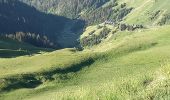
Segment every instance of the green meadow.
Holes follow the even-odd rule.
[[[97,100],[162,100],[166,100],[170,99],[170,62],[169,64],[170,56],[170,26],[163,26],[161,27],[156,27],[148,29],[142,29],[131,32],[126,31],[118,32],[114,35],[110,36],[110,38],[98,45],[88,49],[88,48],[82,51],[79,51],[75,49],[66,49],[54,51],[49,52],[48,50],[44,50],[40,48],[36,48],[40,51],[31,55],[26,55],[20,56],[13,58],[12,57],[8,58],[4,57],[0,58],[0,75],[1,81],[0,87],[1,91],[0,96],[0,100],[90,100],[88,99]],[[5,39],[3,43],[11,41],[9,41]],[[30,48],[25,48],[26,50]]]
[[[67,0],[52,0],[50,5],[47,3],[42,1],[42,8],[36,0],[32,2],[28,0],[28,3],[38,4],[30,6],[38,6],[42,13],[48,11],[49,15],[53,12],[53,14],[62,13],[60,15],[73,17],[74,20],[66,23],[67,24],[61,33],[61,43],[65,43],[72,44],[72,39],[76,39],[78,37],[79,42],[84,44],[83,50],[76,48],[67,48],[58,50],[45,48],[36,47],[27,43],[1,37],[0,38],[0,100],[170,100],[170,11],[169,0],[107,0],[96,0],[93,5],[93,1],[88,0],[81,5],[82,1],[70,0],[70,3],[67,3]],[[82,17],[84,15],[87,21],[97,22],[106,18],[115,18],[119,19],[117,22],[110,24],[103,22],[99,24],[94,23],[87,25],[84,29],[78,30],[81,26],[78,20]],[[76,2],[81,6],[78,6],[76,12],[73,3]],[[104,15],[112,11],[113,10],[109,17]],[[77,34],[76,34],[70,30],[75,28]],[[127,28],[121,31],[121,25]],[[140,26],[141,24],[143,28],[136,28],[136,26]],[[56,7],[60,7],[59,11]],[[4,17],[0,13],[0,17]],[[45,28],[50,29],[51,26]],[[97,8],[98,5],[102,7]],[[52,23],[52,19],[51,21],[48,23]],[[72,26],[74,23],[76,26]]]

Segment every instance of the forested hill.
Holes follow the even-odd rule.
[[[65,29],[66,24],[71,23],[73,23],[72,28],[71,28],[74,32],[82,28],[80,27],[78,27],[78,28],[77,30],[76,23],[80,21],[76,20],[71,20],[71,19],[56,15],[50,14],[45,13],[38,10],[34,7],[24,3],[18,0],[0,0],[0,34],[14,34],[17,32],[31,33],[31,34],[33,33],[38,34],[44,36],[44,35],[46,36],[57,45],[64,45],[62,44],[58,44],[58,37],[59,39],[61,35],[64,34],[63,32]],[[80,24],[78,25],[80,26]],[[76,42],[76,39],[75,40]],[[72,44],[72,41],[71,42]]]
[[[24,2],[35,7],[41,11],[54,13],[65,16],[70,18],[74,18],[78,17],[78,15],[82,12],[86,10],[95,9],[100,7],[107,2],[111,0],[19,0]]]
[[[127,6],[126,3],[120,3],[119,5],[118,1],[114,0],[60,0],[1,0],[0,3],[0,33],[7,34],[15,33],[16,32],[33,33],[47,36],[50,40],[54,42],[55,44],[60,45],[61,48],[78,46],[77,45],[79,44],[77,40],[78,40],[86,23],[87,26],[92,24],[96,24],[104,22],[106,20],[112,20],[116,22],[120,22],[125,16],[131,12],[132,8]]]
[[[18,31],[35,33],[44,34],[50,36],[48,37],[53,37],[54,33],[59,33],[61,30],[62,32],[63,27],[68,20],[69,22],[69,19],[62,17],[50,14],[47,14],[40,12],[33,7],[31,7],[24,3],[20,2],[17,0],[1,0],[0,3],[0,24],[0,32],[3,33],[7,33],[18,32]]]
[[[122,4],[118,5],[117,1],[114,1],[110,2],[110,0],[47,0],[1,0],[0,3],[0,33],[7,34],[15,33],[16,32],[33,33],[43,35],[45,35],[52,41],[56,44],[63,48],[68,47],[73,47],[77,45],[78,45],[77,38],[78,40],[80,36],[84,27],[85,23],[90,24],[95,24],[103,22],[107,19],[114,19],[114,21],[121,21],[132,9],[133,8],[128,7],[124,4]],[[114,9],[111,8],[116,8]]]
[[[67,18],[76,19],[78,18],[86,21],[86,23],[91,24],[97,24],[102,22],[106,20],[121,21],[127,14],[131,12],[132,8],[133,7],[127,7],[125,3],[118,3],[118,0],[19,0],[27,4],[33,6],[43,12],[50,13],[67,17]]]
[[[164,2],[160,0],[139,0],[135,1],[127,0],[0,0],[0,33],[5,33],[5,34],[9,33],[22,32],[28,32],[42,35],[46,35],[49,39],[59,45],[63,48],[68,47],[74,47],[79,44],[77,41],[85,28],[90,25],[97,25],[104,22],[108,20],[119,24],[120,23],[130,24],[131,25],[136,24],[148,26],[162,25],[170,23],[170,15],[169,13],[170,9],[168,3],[167,5],[168,0],[164,0]]]

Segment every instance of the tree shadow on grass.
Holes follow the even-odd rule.
[[[54,51],[54,49],[46,48],[39,48],[32,45],[26,43],[20,42],[10,39],[0,37],[0,58],[13,58],[21,56],[25,56],[26,55],[31,56],[35,54],[40,54],[41,51],[46,52],[50,52]]]
[[[44,80],[49,80],[53,81],[54,80],[53,76],[56,75],[60,75],[59,80],[66,80],[68,79],[67,76],[68,73],[76,73],[82,70],[83,68],[88,67],[92,64],[94,63],[94,59],[93,58],[89,58],[77,64],[74,64],[62,69],[52,69],[48,71],[44,72],[29,74],[22,74],[11,76],[1,79],[0,80],[1,83],[0,84],[4,84],[5,85],[0,87],[0,92],[7,92],[13,90],[24,88],[35,88],[42,84],[43,84],[43,80],[46,79]],[[65,77],[67,78],[62,78]]]
[[[13,50],[7,49],[4,49],[0,50],[0,58],[15,58],[21,56],[33,56],[35,54],[42,54],[40,53],[41,51],[46,52],[52,52],[53,50],[52,49],[46,50],[30,50],[32,51],[26,50]]]

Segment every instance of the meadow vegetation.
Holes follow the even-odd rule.
[[[86,20],[87,27],[79,38],[80,44],[82,48],[67,48],[58,50],[36,47],[28,43],[27,40],[28,36],[34,37],[35,42],[51,43],[50,42],[47,37],[36,35],[31,35],[22,33],[14,34],[12,39],[8,38],[0,37],[0,100],[169,100],[170,98],[170,28],[170,14],[169,0],[95,0],[97,1],[89,0],[69,0],[50,0],[52,6],[46,0],[40,4],[41,0],[25,0],[27,1],[20,0],[19,4],[23,4],[33,11],[41,13],[40,15],[48,19],[48,20],[43,19],[47,25],[54,21],[50,18],[56,16],[45,13],[49,13],[61,15],[66,17],[59,17],[55,21],[59,18],[63,19],[62,22],[54,25],[45,32],[55,31],[59,37],[60,36],[56,30],[55,30],[57,25],[61,24],[62,29],[61,33],[73,33],[61,35],[62,36],[67,40],[70,36],[74,37],[76,34],[72,30],[72,25],[77,24],[74,28],[79,30],[79,26],[85,26],[75,18]],[[112,24],[102,23],[108,19],[114,19]],[[9,0],[3,0],[8,4],[12,5]],[[64,24],[68,24],[63,28]],[[37,29],[43,30],[41,27]],[[31,7],[34,6],[37,10]],[[16,11],[20,10],[18,7]],[[53,37],[52,32],[50,36]],[[24,39],[26,41],[19,41]],[[1,1],[0,4],[4,5]],[[68,22],[65,22],[66,18]]]
[[[169,51],[170,47],[169,45],[170,41],[169,40],[170,26],[166,26],[149,29],[144,29],[133,32],[123,31],[125,32],[119,32],[112,36],[108,41],[104,41],[100,44],[89,49],[82,51],[78,51],[75,49],[68,49],[60,50],[49,53],[36,54],[36,55],[30,57],[28,56],[23,56],[9,59],[3,58],[0,59],[1,67],[1,92],[0,99],[5,100],[17,99],[18,100],[45,100],[72,99],[70,100],[81,99],[85,100],[88,99],[99,99],[106,100],[104,99],[112,100],[133,99],[137,100],[141,99],[148,100],[154,99],[155,100],[164,99],[168,99],[170,91],[169,88],[169,76],[170,78],[169,69],[169,65],[170,55]],[[113,45],[108,50],[104,50],[105,46],[107,47],[109,45]]]

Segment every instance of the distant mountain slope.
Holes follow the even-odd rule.
[[[41,11],[54,13],[56,14],[65,16],[71,18],[77,18],[81,12],[82,12],[89,9],[95,9],[100,7],[107,2],[111,0],[19,0],[22,1],[26,3],[35,7]]]
[[[62,17],[56,16],[49,14],[45,14],[36,10],[36,9],[16,0],[4,0],[0,2],[0,28],[1,26],[0,31],[2,33],[10,33],[18,31],[29,32],[37,33],[41,34],[45,34],[52,37],[55,35],[53,34],[59,33],[63,28],[65,24],[65,22],[69,21],[69,19]]]
[[[79,39],[85,24],[84,21],[88,24],[94,24],[103,22],[108,19],[116,21],[119,21],[127,15],[131,10],[131,7],[127,8],[126,5],[121,4],[117,4],[116,0],[112,2],[108,4],[107,4],[110,0],[77,0],[52,0],[48,1],[36,0],[4,0],[0,2],[0,15],[1,13],[0,19],[1,23],[0,24],[1,29],[0,30],[1,33],[12,33],[21,31],[24,32],[28,32],[45,35],[49,37],[51,40],[60,45],[61,48],[69,47],[73,47],[77,45],[78,45],[77,39]],[[53,13],[51,14],[47,14],[48,12]],[[66,17],[57,16],[61,15]],[[51,15],[53,14],[59,14],[57,15]],[[61,13],[56,13],[56,12],[60,12]],[[64,18],[67,17],[69,18]],[[73,19],[68,19],[71,18]]]
[[[0,33],[12,33],[18,31],[28,32],[41,34],[46,35],[53,41],[59,44],[61,48],[70,47],[74,47],[79,44],[77,41],[82,33],[84,27],[85,30],[85,23],[86,26],[99,24],[104,22],[108,20],[117,23],[125,23],[133,25],[134,24],[141,24],[147,26],[151,26],[169,24],[170,22],[170,8],[168,4],[168,0],[137,0],[133,1],[129,0],[1,0],[0,3]]]
[[[32,33],[44,35],[48,36],[50,39],[58,45],[58,39],[59,37],[64,35],[68,33],[63,33],[64,30],[65,32],[65,25],[69,23],[71,23],[70,30],[75,32],[75,33],[81,29],[84,24],[79,20],[71,20],[71,19],[60,16],[49,14],[47,14],[43,12],[38,11],[37,9],[24,3],[19,1],[20,0],[1,0],[0,3],[0,33],[2,34],[6,34],[18,32],[23,32],[28,33],[26,32]],[[61,48],[63,46],[65,47],[69,47],[71,43],[72,45],[70,46],[75,45],[75,41],[77,41],[78,36],[76,36],[76,39],[69,41],[70,44],[66,43],[68,44],[59,44]],[[77,24],[75,23],[81,23],[77,26],[76,26]]]
[[[149,25],[156,26],[154,25],[159,25],[170,24],[170,11],[169,0],[134,0],[136,1],[128,0],[120,0],[121,2],[125,2],[130,6],[134,8],[130,14],[125,18],[125,22],[128,23],[132,24],[135,23]]]
[[[75,18],[80,18],[87,21],[88,23],[93,24],[100,23],[105,20],[107,19],[111,19],[113,20],[117,19],[118,16],[122,16],[118,19],[120,20],[124,17],[126,23],[135,24],[156,25],[170,24],[170,13],[169,0],[47,0],[49,1],[43,0],[19,0],[35,7],[41,11],[55,14],[64,16],[70,18],[74,19]],[[117,5],[125,4],[127,6],[123,8]],[[125,15],[130,14],[127,16]]]
[[[116,3],[119,3],[112,7],[114,10],[108,13],[106,8],[106,14],[104,13],[101,17],[103,18],[108,15],[112,16],[108,18],[112,19],[108,21],[110,22],[94,25],[88,26],[83,33],[80,38],[80,43],[82,46],[83,47],[91,47],[97,45],[115,35],[116,32],[122,31],[122,29],[124,29],[131,32],[135,31],[135,27],[137,26],[139,30],[143,27],[144,28],[149,28],[157,26],[167,25],[170,24],[170,8],[168,2],[168,0],[134,0],[136,1],[128,0],[117,0]],[[106,7],[107,7],[113,3],[113,1],[109,1],[111,2],[107,2],[107,6],[106,3],[103,8]],[[98,10],[94,10],[94,13],[99,13]],[[116,14],[115,11],[116,9],[119,13]],[[90,12],[90,16],[93,17],[93,14],[91,13]],[[96,15],[95,18],[96,19],[97,19]],[[100,12],[102,12],[103,11],[99,11]],[[114,24],[114,25],[112,24],[113,22]]]
[[[76,18],[84,20],[89,24],[95,24],[103,22],[106,20],[110,20],[119,21],[127,15],[132,9],[131,7],[127,7],[123,2],[119,4],[117,0],[47,0],[49,1],[41,0],[19,0],[21,1],[28,4],[33,6],[41,11],[55,14],[67,17],[67,18],[76,19],[78,19]]]

